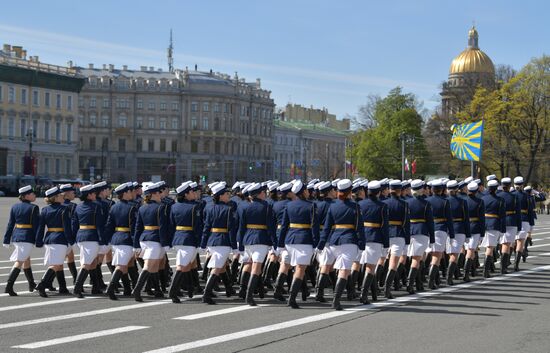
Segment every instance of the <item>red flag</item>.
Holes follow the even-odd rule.
[[[411,169],[413,176],[416,172],[416,159],[414,159],[411,165]]]

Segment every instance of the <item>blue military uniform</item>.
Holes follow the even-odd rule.
[[[36,235],[36,247],[40,248],[45,244],[49,245],[52,244],[56,244],[68,246],[73,245],[75,241],[71,227],[71,219],[69,216],[69,210],[64,206],[62,204],[54,203],[42,209],[40,217],[40,223]]]
[[[383,201],[388,207],[388,212],[389,218],[388,222],[389,226],[389,239],[398,237],[405,239],[405,244],[410,244],[410,228],[409,215],[408,204],[400,198],[391,196]]]
[[[108,217],[104,231],[104,237],[107,242],[112,245],[122,245],[133,246],[136,216],[137,209],[133,202],[122,200],[110,208]]]
[[[468,208],[468,212],[470,221],[470,231],[471,235],[479,234],[481,238],[485,236],[485,204],[483,200],[474,195],[469,195],[466,199],[467,204]]]
[[[23,201],[16,204],[11,208],[8,224],[4,235],[3,244],[8,244],[18,242],[35,243],[36,235],[39,225],[39,208],[38,206],[27,201]]]
[[[136,223],[136,227],[133,242],[134,248],[140,248],[140,242],[149,241],[158,242],[163,247],[170,246],[170,226],[168,218],[165,211],[165,205],[162,203],[152,201],[145,204],[139,209]]]
[[[326,243],[336,246],[346,244],[357,244],[360,250],[364,250],[364,232],[363,219],[358,204],[350,200],[336,200],[330,205],[324,225],[324,228],[320,236],[320,240],[317,247],[320,251],[324,248]]]
[[[76,238],[76,243],[90,241],[99,243],[99,245],[107,245],[108,241],[104,236],[104,231],[105,219],[100,203],[89,201],[85,201],[76,207],[72,217],[72,231]]]
[[[172,239],[172,246],[188,246],[199,247],[202,233],[202,214],[200,206],[195,201],[184,201],[175,203],[171,208],[170,215],[170,224],[172,229],[171,234],[173,234]]]
[[[315,247],[319,241],[319,220],[315,203],[308,200],[297,199],[288,203],[285,209],[280,234],[278,240],[278,247],[285,247],[285,244],[306,244]]]
[[[203,248],[215,246],[226,246],[237,250],[237,245],[236,234],[237,226],[235,223],[235,217],[230,206],[222,202],[217,203],[209,203],[204,209],[204,224],[202,232],[202,237],[200,247]]]
[[[468,238],[471,236],[469,215],[468,208],[466,200],[462,197],[458,195],[452,195],[447,199],[449,199],[452,217],[453,217],[453,224],[454,234],[465,234],[466,238]]]
[[[409,206],[410,226],[410,236],[419,235],[429,236],[429,243],[431,244],[435,242],[434,229],[433,213],[431,204],[424,198],[420,197],[413,197],[406,200]]]
[[[377,199],[367,198],[359,202],[359,205],[363,219],[364,230],[363,235],[365,244],[371,242],[382,244],[384,248],[389,248],[389,220],[388,205]]]
[[[445,196],[439,195],[434,195],[427,198],[426,199],[432,206],[434,221],[434,231],[442,231],[447,233],[450,238],[454,238],[454,230],[453,219],[450,206],[449,200]]]
[[[276,249],[276,220],[272,209],[266,201],[255,198],[249,203],[239,209],[238,219],[239,221],[239,228],[237,236],[237,242],[239,246],[239,251],[244,251],[246,245],[261,245],[274,246]]]

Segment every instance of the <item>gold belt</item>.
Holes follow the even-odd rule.
[[[17,224],[16,223],[15,228],[24,229],[32,229],[32,224]]]
[[[132,230],[128,227],[115,227],[115,231],[120,232],[129,232]]]
[[[471,219],[470,217],[470,222],[475,222],[479,221],[479,218],[477,217],[472,217]]]
[[[144,230],[151,231],[155,230],[159,230],[161,228],[158,226],[144,226]]]
[[[499,215],[495,214],[487,214],[486,212],[485,217],[488,218],[499,218]]]
[[[463,218],[454,218],[453,220],[454,222],[458,222],[463,221]]]
[[[382,225],[379,223],[367,222],[365,222],[363,223],[364,227],[377,228],[381,228]]]
[[[291,223],[289,224],[290,228],[305,229],[311,229],[311,225],[309,224]]]
[[[434,218],[434,222],[436,223],[445,222],[447,221],[447,218]]]
[[[193,227],[191,226],[176,226],[176,230],[179,231],[193,231]]]
[[[324,229],[324,225],[320,225],[320,230],[323,230]]]
[[[389,225],[400,226],[402,226],[402,222],[400,221],[389,221]]]
[[[337,224],[332,227],[335,229],[355,229],[355,225],[351,224]]]
[[[228,233],[228,228],[211,228],[211,232],[214,233]]]
[[[64,228],[49,228],[48,226],[48,232],[64,232]]]
[[[282,225],[278,224],[277,227],[277,229],[281,229],[282,227]]]
[[[96,228],[96,226],[90,225],[81,225],[80,224],[79,229],[86,230],[95,230]]]
[[[410,222],[413,223],[424,223],[427,221],[424,219],[410,219]]]
[[[528,214],[528,210],[526,209],[522,209],[521,212],[523,214]]]
[[[506,215],[512,215],[516,213],[516,211],[506,211]]]
[[[267,230],[267,225],[255,224],[247,224],[246,228],[248,229],[263,230]]]

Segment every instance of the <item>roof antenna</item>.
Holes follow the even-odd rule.
[[[168,70],[171,74],[172,73],[174,72],[173,63],[173,44],[172,29],[170,29],[170,39],[169,46],[167,50],[168,64]]]

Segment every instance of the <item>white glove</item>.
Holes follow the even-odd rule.
[[[11,248],[10,247],[10,244],[3,244],[3,247],[7,249]]]
[[[166,252],[167,252],[171,249],[170,248],[169,246],[165,246],[163,247]]]

